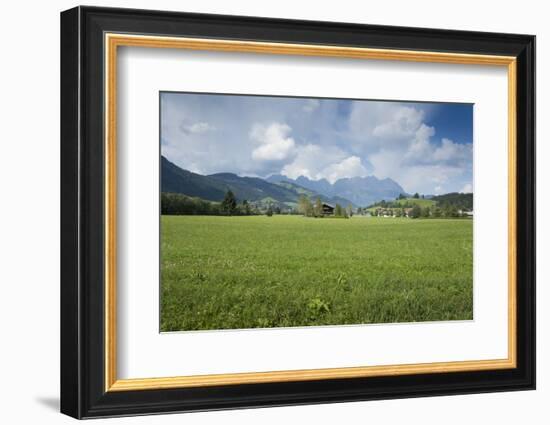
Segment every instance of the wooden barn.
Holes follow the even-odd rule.
[[[325,203],[323,203],[322,206],[323,215],[326,216],[334,215],[334,213],[335,207],[329,204]]]

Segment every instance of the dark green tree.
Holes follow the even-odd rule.
[[[417,193],[416,192],[413,196],[413,198],[418,199],[419,199],[419,194]]]
[[[450,209],[450,216],[453,217],[459,217],[458,208],[455,206],[451,206]]]
[[[228,190],[225,195],[223,200],[221,204],[221,208],[224,213],[229,216],[233,215],[235,211],[237,206],[237,202],[235,197],[232,191]]]
[[[242,202],[242,213],[246,215],[250,215],[251,214],[251,210],[250,205],[246,199],[245,198]]]
[[[306,195],[302,194],[299,198],[298,203],[298,211],[302,214],[307,217],[309,217],[313,215],[313,207],[309,199]]]
[[[421,216],[421,210],[420,206],[416,205],[415,205],[410,212],[409,215],[410,218],[417,218]]]
[[[313,208],[314,216],[317,217],[322,217],[323,215],[323,208],[322,203],[319,197],[316,198],[315,204]]]

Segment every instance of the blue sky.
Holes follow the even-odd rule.
[[[315,180],[323,178],[333,182],[340,178],[373,175],[379,178],[392,178],[410,193],[439,194],[453,191],[472,192],[473,132],[473,104],[406,102],[229,95],[162,92],[160,96],[161,108],[161,150],[163,155],[181,167],[202,174],[232,172],[239,175],[266,177],[277,172],[292,178],[302,175]]]

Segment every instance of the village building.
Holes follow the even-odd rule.
[[[377,208],[376,211],[376,215],[379,217],[389,218],[392,217],[410,217],[410,213],[412,212],[413,208],[405,208],[401,209],[397,208]],[[399,210],[400,214],[396,212]]]
[[[393,217],[394,214],[392,209],[390,208],[377,208],[376,211],[377,212],[377,216],[382,217]]]
[[[334,213],[335,207],[327,203],[322,203],[322,212],[324,216],[327,216],[334,215]]]

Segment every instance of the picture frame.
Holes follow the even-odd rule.
[[[80,6],[61,13],[61,404],[61,412],[76,418],[82,418],[306,404],[535,389],[535,36],[489,33],[214,15]],[[155,49],[177,49],[245,54],[264,54],[297,57],[391,61],[403,63],[482,65],[502,67],[507,71],[508,165],[507,195],[508,264],[501,266],[508,271],[506,332],[508,352],[507,358],[366,366],[265,370],[254,372],[120,379],[118,373],[117,343],[120,331],[117,327],[117,230],[117,202],[120,189],[117,185],[117,121],[121,114],[117,100],[117,54],[120,48],[133,46]],[[480,261],[491,256],[491,252],[480,252]]]

